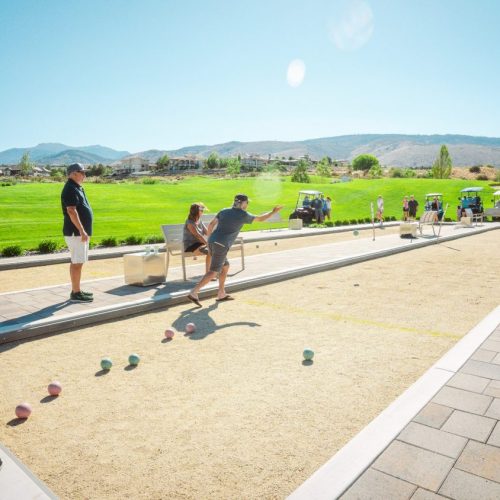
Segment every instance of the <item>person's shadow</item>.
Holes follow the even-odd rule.
[[[214,320],[210,317],[210,312],[214,311],[219,305],[217,302],[206,308],[191,308],[182,312],[180,316],[174,321],[172,325],[177,331],[181,333],[185,332],[186,326],[189,323],[194,323],[196,327],[195,333],[189,334],[184,333],[192,340],[201,340],[219,330],[236,326],[241,326],[258,327],[262,325],[254,322],[241,321],[217,325]]]

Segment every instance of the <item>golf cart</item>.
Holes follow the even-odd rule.
[[[493,208],[486,209],[485,214],[486,216],[490,216],[493,220],[498,219],[500,219],[500,190],[497,190],[497,191],[493,193],[493,199],[492,201],[494,205]]]
[[[479,195],[483,188],[481,187],[469,187],[461,190],[462,196],[459,200],[461,204],[461,210],[471,210],[473,215],[483,215],[484,211],[482,201]]]
[[[310,205],[313,199],[318,198],[323,194],[322,192],[313,190],[301,190],[299,192],[297,201],[295,209],[291,215],[290,213],[289,219],[301,219],[304,224],[311,224],[315,219],[315,211]]]
[[[438,211],[438,220],[442,219],[444,211],[443,206],[443,195],[440,193],[429,193],[425,195],[425,201],[424,210],[425,212],[432,211]]]

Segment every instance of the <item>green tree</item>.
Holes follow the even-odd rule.
[[[241,164],[239,159],[237,158],[229,158],[227,161],[226,173],[232,176],[236,176],[240,173],[241,169]]]
[[[371,178],[379,178],[383,176],[382,170],[379,164],[377,163],[372,166],[368,172],[368,173]]]
[[[22,156],[22,157],[18,165],[21,171],[21,174],[24,176],[31,174],[33,171],[34,164],[30,161],[30,157],[29,152],[25,152]]]
[[[328,162],[328,159],[325,157],[317,164],[316,169],[316,174],[321,177],[323,178],[330,177],[332,172]]]
[[[451,173],[452,167],[452,161],[447,148],[445,145],[442,145],[440,151],[439,155],[433,165],[432,170],[432,177],[436,179],[445,179],[449,178]]]
[[[159,171],[166,170],[170,164],[170,160],[169,155],[165,154],[159,158],[156,162],[156,166],[155,170]]]
[[[300,160],[297,165],[294,169],[292,173],[291,181],[301,183],[310,183],[311,181],[309,176],[307,172],[308,164],[305,160]]]
[[[375,156],[368,154],[363,154],[358,156],[353,160],[352,165],[353,170],[361,170],[365,172],[369,171],[374,165],[379,165],[379,161]]]
[[[215,169],[219,168],[220,162],[218,155],[214,152],[212,152],[205,161],[205,168],[210,169]]]

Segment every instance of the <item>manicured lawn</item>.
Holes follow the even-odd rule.
[[[86,183],[85,188],[95,214],[94,241],[98,243],[103,239],[112,236],[120,240],[132,235],[139,236],[160,235],[160,224],[184,222],[190,204],[197,201],[203,201],[213,213],[231,204],[234,195],[240,192],[247,193],[251,200],[249,210],[257,214],[270,209],[276,204],[284,204],[282,215],[286,220],[294,209],[299,189],[318,189],[333,198],[332,211],[334,220],[370,217],[370,201],[374,202],[380,193],[384,198],[386,215],[400,216],[402,195],[414,194],[422,209],[425,194],[431,192],[441,192],[450,205],[447,215],[455,220],[457,199],[462,188],[470,186],[484,186],[482,197],[486,207],[491,205],[492,188],[484,181],[417,179],[393,179],[361,180],[345,183],[314,183],[302,185],[274,178],[263,177],[235,179],[219,179],[199,177],[190,177],[176,183],[164,184],[102,184]],[[0,249],[17,243],[26,249],[35,248],[42,239],[51,239],[63,244],[60,199],[62,183],[47,184],[31,183],[0,187]],[[267,226],[262,223],[244,227],[248,230]]]

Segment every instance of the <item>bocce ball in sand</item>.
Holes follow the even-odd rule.
[[[105,370],[110,370],[113,364],[111,359],[109,358],[103,358],[100,364],[102,369]]]
[[[314,351],[311,349],[307,349],[309,348],[305,349],[304,348],[303,355],[304,359],[308,361],[312,360],[314,356]]]
[[[136,366],[139,364],[140,360],[140,358],[137,354],[133,353],[134,354],[130,354],[128,360],[130,365]]]
[[[193,323],[188,323],[185,328],[185,332],[188,334],[194,333],[196,329],[196,325]]]
[[[175,335],[175,331],[173,329],[169,328],[167,328],[164,333],[165,337],[165,338],[169,339],[173,339],[174,335]]]
[[[52,396],[58,396],[62,390],[62,386],[59,381],[52,381],[48,386],[48,393]]]
[[[32,409],[31,405],[28,403],[22,403],[18,405],[17,404],[15,411],[16,416],[21,419],[25,419],[29,417],[31,415]]]
[[[354,230],[353,233],[354,236],[358,236],[359,235],[359,231],[358,230]]]

